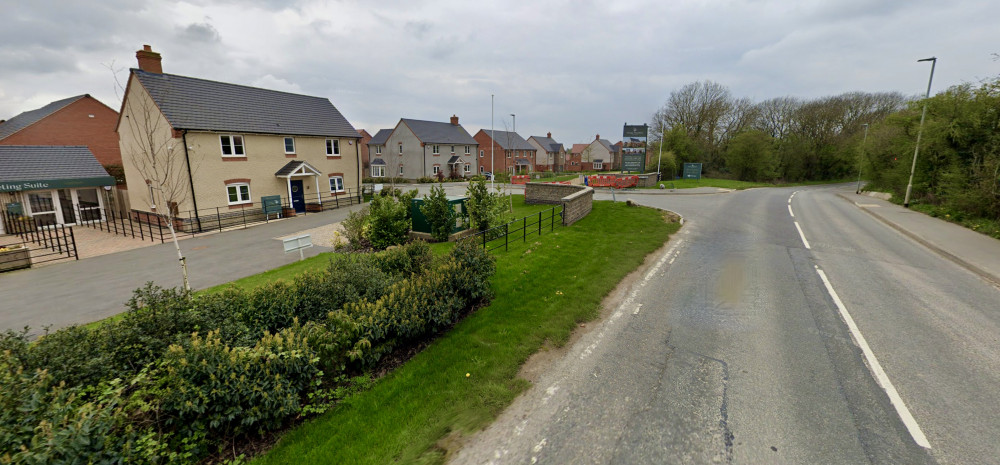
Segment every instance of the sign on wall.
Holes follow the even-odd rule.
[[[648,125],[629,125],[625,124],[623,131],[622,156],[622,170],[632,172],[644,172],[645,168]]]

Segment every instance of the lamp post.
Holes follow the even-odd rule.
[[[856,194],[860,194],[861,182],[861,178],[863,163],[863,157],[859,159],[859,173]],[[864,155],[864,151],[869,127],[869,123],[864,123],[863,125],[865,129],[863,141],[862,146],[862,156]]]
[[[516,133],[516,114],[510,114],[512,117],[512,133]],[[508,144],[512,152],[515,153],[513,150],[511,141],[512,135],[508,133]],[[515,156],[514,161],[514,171],[517,171],[517,160]]]
[[[495,133],[494,124],[494,96],[495,95],[491,94],[491,145],[491,165],[490,186],[492,190],[494,187],[495,170],[494,159]]]
[[[932,66],[929,79],[926,93],[916,142],[915,151],[912,163],[910,175],[904,199],[904,207],[908,208],[910,199],[916,163],[922,134],[922,130],[927,110],[927,102],[929,99],[929,95],[935,67],[936,65],[936,57],[932,57],[930,58],[918,60],[918,62],[923,62],[928,61],[932,62]]]
[[[665,134],[663,130],[662,121],[661,123],[661,138],[659,142],[659,151],[657,167],[657,181],[662,181],[661,171],[662,151],[662,145],[664,141]]]

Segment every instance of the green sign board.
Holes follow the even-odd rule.
[[[41,180],[19,181],[0,182],[0,192],[9,192],[41,190],[89,187],[112,186],[116,185],[115,178],[108,176],[100,177]]]
[[[643,172],[645,169],[648,125],[625,125],[623,130],[622,153],[622,171],[633,172]]]
[[[645,156],[641,154],[631,154],[627,153],[622,155],[622,170],[630,172],[643,172],[644,168]]]
[[[281,196],[276,195],[271,196],[265,196],[261,197],[261,203],[264,215],[276,214],[280,214],[282,210]]]
[[[702,163],[683,163],[683,179],[701,179],[702,169]]]

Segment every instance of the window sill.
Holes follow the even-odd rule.
[[[231,210],[240,209],[244,209],[249,206],[250,207],[252,207],[253,203],[251,202],[246,202],[242,203],[234,204],[229,204],[228,207]]]
[[[222,160],[225,161],[247,161],[247,157],[245,156],[222,156]]]
[[[297,158],[297,154],[293,153],[290,154],[286,153],[285,156],[285,158]]]
[[[340,159],[343,157],[340,155],[331,155],[327,154],[326,157],[328,159]]]

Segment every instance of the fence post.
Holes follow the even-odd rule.
[[[486,250],[487,244],[487,231],[483,231],[481,234],[483,238],[483,246],[484,250]]]
[[[525,216],[522,220],[522,242],[526,244],[526,232],[528,224],[527,221],[528,216]]]
[[[134,240],[134,224],[130,214],[129,214],[128,218],[129,222],[129,227],[131,235],[131,236]],[[124,230],[124,224],[125,216],[121,216],[122,220],[123,228],[123,232]],[[141,227],[140,229],[140,234],[141,232]]]
[[[504,225],[505,229],[505,236],[504,234],[505,240],[505,251],[509,251],[509,223],[508,223]]]
[[[75,240],[75,234],[72,227],[70,229],[70,238],[72,242],[72,250],[75,260],[79,260],[79,256],[76,243]]]
[[[538,233],[539,237],[541,236],[542,232],[542,223],[541,225],[542,219],[542,213],[540,210],[539,214],[538,223]]]
[[[217,215],[217,219],[219,227],[219,231],[222,232],[223,229],[221,219],[221,215],[219,211],[219,207],[216,207]]]
[[[246,229],[246,221],[245,210],[244,206],[241,206],[241,211],[244,229]]]

